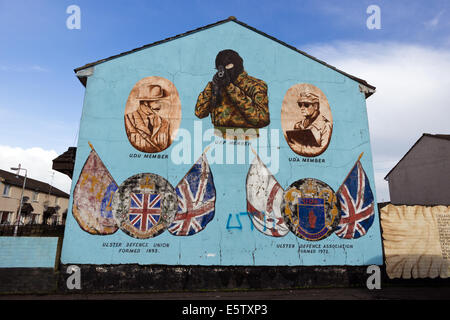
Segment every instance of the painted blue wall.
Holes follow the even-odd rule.
[[[0,237],[0,268],[54,268],[58,239],[57,237]]]
[[[127,178],[137,173],[151,172],[164,177],[175,187],[201,154],[192,152],[190,164],[173,165],[170,154],[177,141],[160,154],[168,154],[168,160],[130,159],[130,153],[140,153],[129,142],[124,129],[124,109],[129,94],[136,82],[145,77],[161,76],[173,82],[179,93],[182,109],[181,127],[193,133],[195,117],[194,110],[198,95],[212,78],[216,54],[223,49],[232,49],[239,52],[244,61],[244,66],[249,75],[267,82],[271,122],[267,129],[279,129],[279,171],[273,174],[284,189],[300,178],[312,177],[324,181],[336,191],[340,186],[361,152],[365,152],[361,162],[367,174],[374,194],[375,188],[365,98],[357,82],[270,39],[231,21],[208,29],[96,65],[94,74],[88,78],[72,185],[73,190],[83,165],[91,150],[88,141],[92,144],[119,186]],[[133,239],[119,229],[114,235],[94,236],[83,231],[72,216],[68,214],[62,256],[62,263],[110,264],[127,263],[185,265],[357,265],[382,264],[381,240],[377,206],[375,221],[365,236],[355,240],[342,240],[334,234],[318,242],[305,241],[291,233],[281,238],[268,237],[252,227],[248,216],[239,214],[246,211],[245,181],[251,161],[248,156],[245,164],[211,164],[217,195],[215,217],[202,232],[190,237],[174,237],[167,231],[156,237],[145,240]],[[321,89],[327,97],[333,116],[333,133],[329,147],[319,158],[326,160],[322,164],[290,162],[289,157],[300,157],[292,151],[284,139],[280,124],[281,106],[286,90],[298,83],[310,83]],[[156,253],[122,254],[115,248],[102,246],[108,242],[125,243],[147,243],[149,249],[155,244],[169,244]],[[326,252],[302,253],[302,246],[317,245],[343,245],[347,248],[328,248]],[[203,132],[212,126],[210,118],[201,120]],[[277,244],[292,244],[293,248],[277,248]],[[211,142],[203,142],[200,152]],[[251,154],[247,147],[246,153]]]

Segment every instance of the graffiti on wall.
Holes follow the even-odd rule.
[[[80,131],[72,198],[72,217],[68,220],[63,262],[104,264],[119,263],[207,265],[358,265],[378,262],[382,252],[373,188],[373,174],[363,170],[372,166],[363,94],[354,80],[342,81],[341,75],[310,59],[305,59],[278,44],[262,46],[263,37],[245,35],[245,46],[221,41],[236,41],[240,36],[226,37],[212,29],[146,49],[97,65],[90,80]],[[367,155],[361,162],[357,157],[362,151]],[[89,247],[89,252],[80,252],[79,247]],[[88,141],[92,141],[97,149],[87,147]],[[347,124],[349,112],[352,117],[352,126]],[[211,50],[198,50],[206,44]]]

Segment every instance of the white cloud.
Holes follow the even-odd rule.
[[[367,99],[367,106],[371,136],[378,201],[389,200],[388,185],[383,178],[413,145],[423,133],[450,133],[450,114],[449,110],[450,92],[450,50],[434,48],[411,44],[393,43],[339,42],[325,45],[319,44],[309,46],[305,51],[346,72],[361,78],[378,88],[376,93]]]
[[[426,27],[430,29],[436,28],[440,21],[440,19],[445,10],[442,10],[432,19],[428,21],[424,22],[425,27]]]
[[[31,68],[31,70],[41,72],[48,72],[49,70],[41,66],[37,65],[33,65]]]
[[[11,167],[16,167],[21,163],[21,167],[27,169],[27,177],[42,181],[48,183],[57,188],[67,193],[70,193],[71,180],[69,177],[61,173],[52,170],[52,160],[59,155],[53,150],[47,150],[37,147],[27,149],[23,149],[19,147],[13,147],[4,145],[0,145],[0,169],[12,172]],[[24,175],[25,171],[21,170],[20,174]]]
[[[46,68],[38,65],[26,66],[18,66],[4,65],[0,65],[0,71],[11,72],[48,72],[50,71]]]

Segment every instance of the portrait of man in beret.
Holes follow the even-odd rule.
[[[300,155],[308,157],[314,157],[324,152],[328,146],[331,138],[332,128],[331,111],[324,95],[318,88],[309,84],[297,85],[296,90],[288,90],[282,108],[282,125],[285,132],[285,137],[289,145],[293,151]]]

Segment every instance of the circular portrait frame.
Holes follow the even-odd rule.
[[[177,132],[180,126],[182,115],[180,98],[177,90],[174,84],[169,80],[165,78],[157,76],[151,76],[139,80],[133,87],[129,95],[125,106],[124,119],[125,131],[129,141],[134,148],[140,151],[148,153],[158,153],[168,148],[176,138]]]
[[[301,156],[308,157],[315,157],[325,152],[330,143],[333,129],[333,119],[331,109],[327,98],[323,92],[317,87],[311,84],[305,83],[292,85],[287,91],[282,102],[281,113],[281,125],[285,139],[292,151]]]

